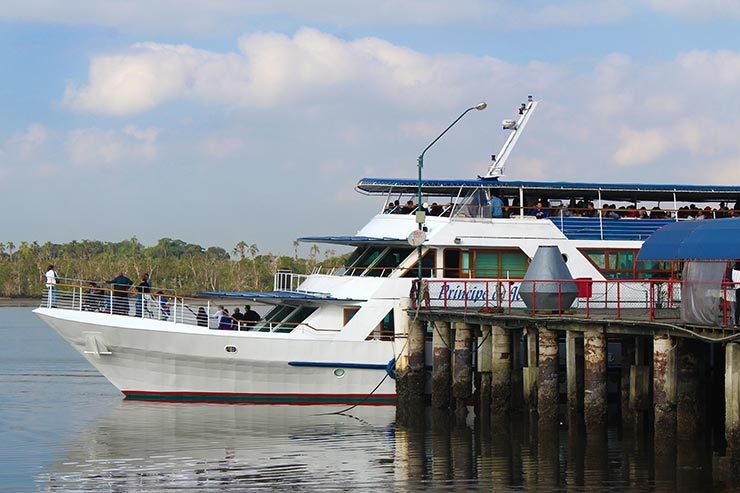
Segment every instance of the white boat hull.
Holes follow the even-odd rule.
[[[81,354],[114,385],[129,398],[157,400],[221,401],[268,403],[384,405],[395,403],[395,381],[385,368],[394,356],[392,341],[355,341],[299,338],[288,334],[274,334],[249,331],[224,331],[154,320],[70,310],[39,308],[34,312]]]

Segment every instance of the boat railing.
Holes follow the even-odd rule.
[[[300,289],[300,288],[303,283],[309,276],[305,274],[299,274],[287,271],[279,270],[274,274],[274,284],[273,291],[300,292],[308,292]]]
[[[437,279],[423,280],[421,285],[422,297],[417,296],[418,281],[414,282],[411,300],[423,300],[413,306],[421,310],[450,310],[471,313],[486,313],[523,314],[535,316],[569,316],[610,320],[642,320],[681,319],[682,291],[689,290],[700,292],[706,306],[715,308],[712,320],[697,325],[732,327],[737,291],[740,287],[740,283],[687,281],[676,279],[601,280],[582,278],[565,280],[462,279]]]
[[[246,321],[228,320],[224,324],[217,304],[211,299],[178,295],[171,289],[153,287],[143,293],[99,285],[91,281],[62,278],[54,285],[47,285],[43,293],[40,306],[46,308],[124,316],[201,327],[206,329],[271,332],[290,332],[297,328],[318,335],[326,335],[339,330],[316,328],[304,322],[297,323],[274,320]]]

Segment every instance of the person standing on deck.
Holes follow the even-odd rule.
[[[113,314],[125,315],[129,315],[129,304],[128,297],[130,288],[134,282],[125,275],[125,271],[121,271],[116,278],[113,279],[107,282],[111,284],[113,303],[112,310]]]
[[[49,301],[50,307],[55,308],[57,299],[57,281],[59,276],[55,270],[53,265],[49,265],[47,270],[45,274],[46,280],[46,284],[49,295]]]
[[[140,318],[142,315],[142,308],[147,309],[148,307],[144,306],[146,302],[146,295],[150,293],[151,289],[151,285],[149,281],[148,273],[145,273],[142,277],[141,281],[136,288],[137,294],[135,308],[136,312],[135,316]]]
[[[256,311],[252,310],[250,305],[245,305],[244,320],[247,323],[245,324],[248,329],[254,327],[261,319],[261,317]]]
[[[505,204],[502,198],[495,194],[491,196],[489,203],[491,207],[491,217],[496,218],[503,218],[504,214]]]
[[[734,265],[731,275],[732,282],[734,283],[735,293],[735,313],[734,326],[740,326],[740,305],[739,307],[740,299],[740,260],[737,260]]]

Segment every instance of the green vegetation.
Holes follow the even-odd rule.
[[[319,261],[320,249],[315,245],[311,248],[308,258],[298,258],[296,241],[294,257],[260,253],[257,245],[240,242],[229,252],[217,246],[204,247],[164,237],[153,246],[145,247],[134,237],[129,240],[110,242],[84,240],[61,244],[48,243],[43,244],[22,242],[18,247],[13,242],[0,243],[0,296],[21,297],[41,295],[44,284],[44,274],[49,264],[53,264],[62,278],[107,281],[123,270],[136,282],[144,272],[150,273],[153,286],[175,289],[179,294],[192,295],[200,291],[243,290],[272,291],[274,273],[279,269],[288,269],[295,273],[310,273],[317,265],[330,266],[341,265],[347,256],[337,256],[333,250],[327,250]]]

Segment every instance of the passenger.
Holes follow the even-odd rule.
[[[204,307],[200,306],[198,310],[196,317],[197,323],[197,325],[203,327],[207,327],[208,325],[208,316]]]
[[[118,276],[107,282],[111,285],[113,302],[112,313],[120,315],[129,315],[129,290],[133,283],[134,282],[125,275],[125,271],[120,271]]]
[[[590,201],[586,204],[586,208],[583,214],[584,217],[598,217],[599,212],[595,209],[594,202]]]
[[[548,217],[549,215],[549,210],[544,207],[542,201],[538,201],[535,206],[531,213],[531,215],[535,216],[538,219],[543,219]]]
[[[395,200],[393,203],[393,207],[391,211],[392,214],[402,214],[400,205],[399,200]]]
[[[136,286],[137,298],[136,296],[135,311],[136,315],[135,316],[140,318],[142,315],[142,308],[151,314],[151,313],[148,309],[147,302],[145,297],[151,290],[151,285],[149,281],[149,277],[147,273],[144,273],[142,277],[141,282]]]
[[[59,278],[58,274],[55,270],[53,265],[49,265],[45,274],[46,281],[46,285],[49,296],[49,304],[51,308],[55,308],[57,300],[57,282]]]
[[[637,218],[639,217],[639,213],[636,207],[637,206],[630,204],[632,205],[627,206],[626,209],[625,213],[625,217],[630,218]]]
[[[491,217],[496,218],[504,218],[504,212],[506,205],[503,199],[497,195],[493,194],[488,204],[491,206]]]
[[[237,326],[237,330],[241,328],[241,322],[245,320],[244,318],[244,314],[242,314],[239,307],[235,307],[232,314],[232,318]]]
[[[218,328],[221,330],[235,330],[235,325],[233,319],[229,315],[228,310],[224,308],[220,316]]]
[[[415,207],[415,206],[412,200],[408,200],[405,205],[401,208],[401,214],[410,214],[414,211]]]
[[[430,216],[440,216],[442,213],[442,208],[438,203],[434,202],[431,206],[430,211]]]
[[[215,325],[217,328],[219,323],[223,312],[225,308],[223,305],[218,305],[216,310],[209,317],[215,321]]]
[[[383,213],[385,214],[389,214],[393,213],[394,207],[395,209],[395,205],[393,202],[389,202],[386,208]]]
[[[737,200],[734,205],[733,208],[735,218],[736,217],[740,217],[740,200]]]
[[[731,217],[731,214],[729,208],[727,207],[725,202],[724,201],[719,203],[719,208],[716,214],[716,218],[726,218]]]
[[[105,299],[103,290],[99,288],[98,284],[94,281],[90,283],[85,297],[84,308],[89,311],[100,312],[105,310]]]
[[[734,323],[735,327],[740,326],[740,310],[738,305],[740,304],[740,260],[736,260],[731,274],[731,279],[734,284],[735,292],[735,314]]]
[[[245,305],[244,319],[247,328],[251,328],[255,327],[257,323],[261,320],[261,317],[256,311],[252,310],[250,305]]]
[[[168,296],[166,296],[164,292],[160,290],[156,293],[158,306],[159,306],[159,316],[160,320],[167,320],[170,315],[170,300]],[[147,312],[151,313],[147,307]],[[144,295],[147,297],[150,295]]]
[[[660,207],[654,206],[650,212],[650,214],[649,218],[652,219],[664,219],[665,215],[664,211],[659,208]]]

